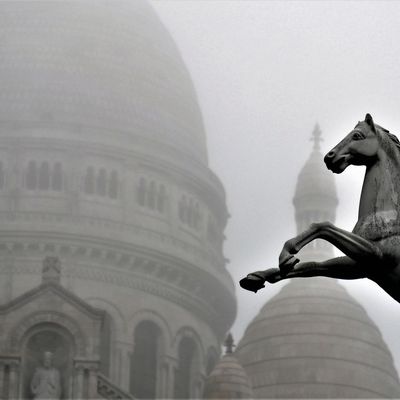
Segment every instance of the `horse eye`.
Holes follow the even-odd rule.
[[[352,137],[353,140],[361,140],[365,138],[364,135],[363,135],[359,132],[355,132]]]

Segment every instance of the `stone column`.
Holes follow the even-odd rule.
[[[3,399],[4,397],[4,389],[5,371],[5,366],[4,362],[0,362],[0,399]]]
[[[89,368],[89,372],[88,391],[88,395],[89,399],[95,399],[98,397],[97,390],[97,380],[98,370],[98,366],[90,366]]]
[[[133,347],[131,343],[125,343],[119,342],[117,345],[121,352],[120,369],[118,373],[119,377],[119,385],[121,389],[125,391],[130,392],[130,365],[132,350]]]
[[[173,399],[174,397],[174,393],[175,379],[176,371],[178,367],[178,362],[175,358],[170,357],[167,362],[168,370],[168,381],[166,382],[165,393],[165,397],[168,398]]]
[[[203,394],[205,378],[202,374],[200,374],[194,379],[193,392],[193,397],[196,398],[203,398]]]
[[[83,365],[76,365],[75,368],[75,374],[73,393],[73,398],[76,399],[82,399],[83,397],[84,374],[84,369]]]
[[[19,381],[18,377],[19,373],[19,362],[17,361],[11,361],[9,365],[10,370],[9,377],[9,398],[12,399],[17,399],[18,397],[19,385]]]

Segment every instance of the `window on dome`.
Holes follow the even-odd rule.
[[[155,209],[156,195],[156,189],[155,182],[153,181],[151,181],[147,195],[147,205],[150,209],[154,210]]]
[[[144,178],[140,178],[139,184],[137,192],[137,196],[138,204],[142,206],[144,206],[145,205],[146,191],[147,182],[146,181]]]
[[[98,172],[96,183],[96,193],[100,196],[106,196],[107,192],[107,174],[105,169],[103,168],[101,168]]]
[[[55,162],[54,167],[52,175],[51,184],[52,190],[58,191],[62,191],[63,181],[63,175],[62,166],[60,162]]]
[[[86,172],[84,185],[85,193],[90,194],[94,194],[95,190],[95,177],[94,168],[90,166],[91,167],[88,167]]]
[[[30,190],[35,190],[37,187],[37,169],[36,162],[34,161],[30,161],[28,165],[27,171],[26,174],[26,188]]]
[[[165,186],[154,181],[148,182],[145,178],[141,177],[137,189],[137,201],[139,205],[147,208],[151,210],[157,211],[162,214],[165,210],[166,200],[167,198]]]
[[[113,199],[116,199],[118,195],[118,176],[117,171],[113,170],[111,173],[111,175],[109,185],[109,197]]]
[[[48,162],[42,162],[40,166],[39,172],[38,187],[41,190],[48,190],[50,186],[50,171]]]
[[[188,198],[184,195],[182,195],[181,199],[178,205],[178,211],[179,217],[182,223],[186,225],[195,230],[200,230],[201,226],[201,215],[199,203],[192,198]]]
[[[165,191],[165,187],[162,183],[159,187],[157,198],[157,210],[162,213],[163,211],[164,213],[165,201],[166,195]]]
[[[145,399],[154,399],[156,396],[156,390],[158,363],[160,350],[161,329],[156,324],[150,321],[144,321],[139,323],[134,332],[134,350],[131,358],[130,371],[130,391],[135,397]]]

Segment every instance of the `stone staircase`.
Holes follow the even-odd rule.
[[[111,382],[104,374],[98,373],[97,376],[97,391],[99,398],[104,399],[134,399],[134,397],[130,394],[121,389],[116,385]]]

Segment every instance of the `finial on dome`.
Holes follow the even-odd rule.
[[[318,123],[317,122],[312,133],[312,136],[310,140],[314,142],[313,150],[320,150],[320,142],[323,141],[322,137],[322,133],[321,131]]]
[[[234,343],[233,337],[231,333],[228,333],[228,334],[225,340],[224,345],[226,349],[225,352],[225,354],[232,354],[233,352],[233,347],[237,346]]]

